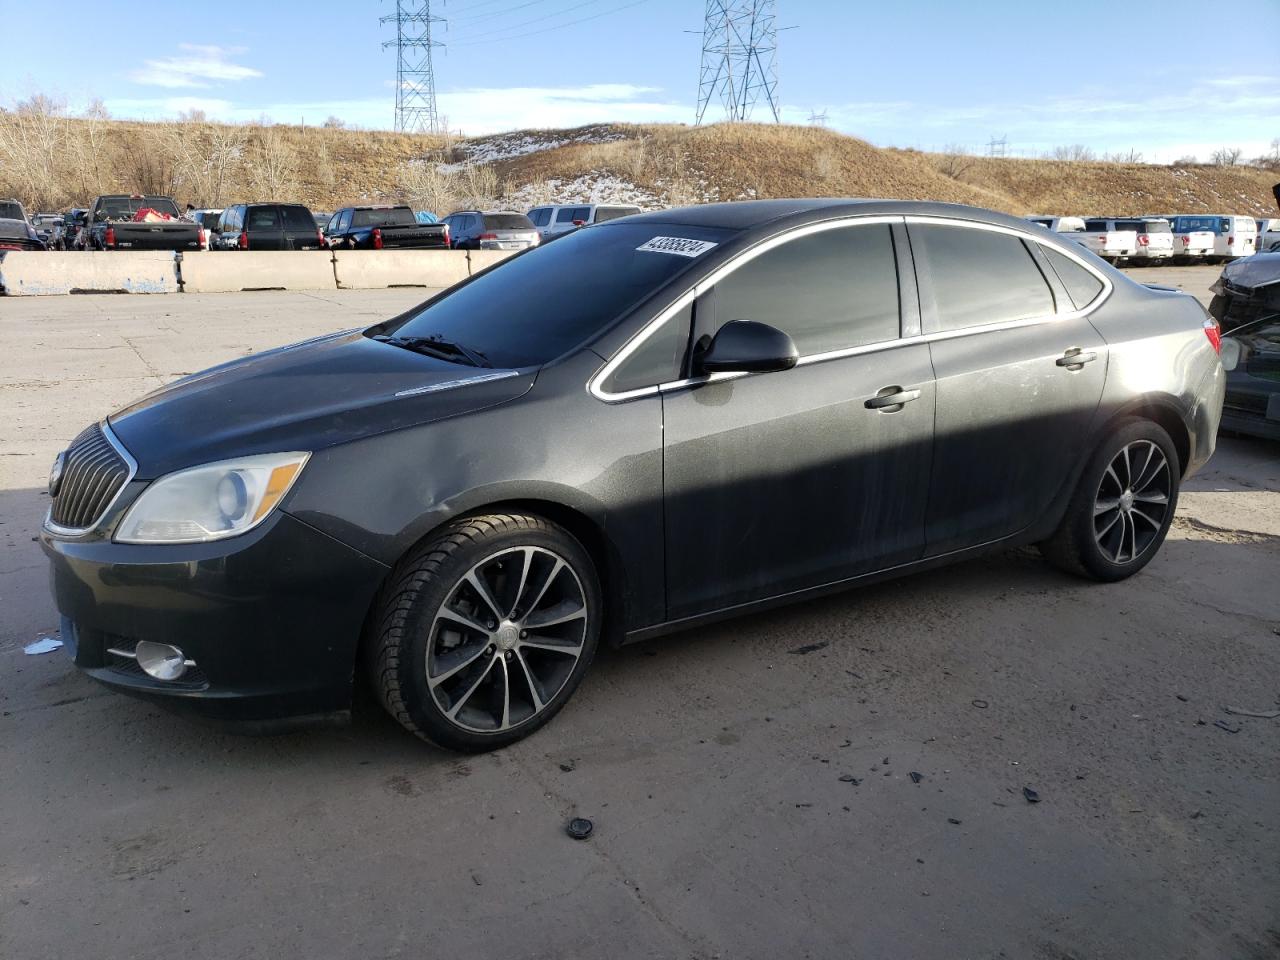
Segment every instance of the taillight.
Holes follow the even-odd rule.
[[[325,246],[325,241],[322,228],[317,228],[316,234],[317,238],[317,244],[319,248],[323,249]]]
[[[1145,246],[1149,245],[1150,240],[1149,235],[1145,234],[1141,234],[1137,237],[1137,241],[1140,246]]]
[[[383,249],[384,246],[382,233],[380,229],[375,227],[371,232],[371,241],[373,249]]]
[[[573,226],[577,227],[581,227],[585,225],[586,221],[583,219],[574,219],[572,222]]]
[[[114,227],[108,226],[104,235],[104,245],[110,247],[116,245],[116,239]]]
[[[494,241],[498,239],[496,233],[482,233],[477,239],[482,240]]]
[[[237,245],[240,250],[249,250],[249,239],[247,231],[242,231],[238,237]]]
[[[1190,241],[1190,236],[1181,236],[1181,242],[1185,245],[1189,245]]]
[[[1220,325],[1216,319],[1209,317],[1204,320],[1203,329],[1208,339],[1216,353],[1220,354],[1222,337]]]
[[[206,248],[206,233],[201,225],[198,229],[198,246],[201,250]]]
[[[450,248],[452,244],[449,225],[445,222],[444,227],[443,238],[445,247]]]

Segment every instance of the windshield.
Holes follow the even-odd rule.
[[[102,199],[95,215],[95,220],[130,220],[140,209],[149,208],[174,218],[180,218],[180,214],[174,202],[168,197],[110,197]]]
[[[24,212],[20,204],[12,201],[0,201],[0,219],[6,219],[25,220]]]
[[[733,235],[731,231],[654,223],[618,224],[576,232],[513,259],[446,294],[405,319],[380,331],[403,337],[441,337],[483,354],[495,367],[512,368],[539,365],[559,357],[606,328],[627,310],[693,265],[697,257],[637,249],[660,236],[720,244]]]
[[[396,207],[392,208],[366,209],[354,210],[352,223],[352,227],[380,227],[404,225],[414,225],[418,222],[409,207]]]
[[[484,229],[493,230],[533,230],[534,228],[531,220],[523,214],[513,213],[502,213],[498,214],[483,214]]]

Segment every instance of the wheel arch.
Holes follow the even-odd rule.
[[[1173,396],[1160,393],[1149,393],[1133,399],[1114,412],[1105,422],[1096,437],[1096,443],[1102,442],[1120,420],[1136,416],[1156,422],[1169,434],[1179,459],[1179,475],[1184,476],[1188,470],[1193,442],[1192,432],[1180,405]]]

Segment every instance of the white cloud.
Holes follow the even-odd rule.
[[[230,82],[262,77],[262,72],[254,68],[230,62],[227,57],[245,53],[244,48],[227,48],[211,45],[179,44],[180,55],[144,61],[144,66],[129,73],[129,79],[141,85],[171,88],[189,88],[208,87],[214,82]]]

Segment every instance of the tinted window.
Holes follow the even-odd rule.
[[[1103,288],[1103,283],[1091,272],[1075,261],[1054,249],[1042,246],[1041,249],[1066,289],[1076,309],[1082,309],[1098,297]]]
[[[533,224],[527,216],[515,213],[505,213],[501,214],[483,214],[484,228],[490,230],[529,230],[533,228]]]
[[[256,231],[280,230],[280,221],[277,208],[273,207],[250,207],[247,212],[248,222],[247,230],[251,232]]]
[[[402,225],[416,225],[417,221],[412,211],[407,207],[360,209],[354,210],[353,227],[378,227]]]
[[[559,210],[556,217],[556,223],[571,223],[575,220],[586,220],[589,214],[589,207],[566,207]]]
[[[599,223],[631,215],[638,214],[640,211],[638,207],[619,207],[597,206],[595,213],[595,222]]]
[[[921,224],[910,226],[913,250],[918,242],[924,253],[932,283],[940,331],[954,330],[972,326],[1054,314],[1054,304],[1050,288],[1031,255],[1020,239],[1013,235],[968,227]]]
[[[530,220],[537,226],[544,226],[549,222],[551,210],[545,209],[535,209],[529,213]]]
[[[602,385],[606,392],[619,393],[672,381],[680,377],[688,344],[693,308],[691,303],[670,318],[633,351]]]
[[[339,226],[339,232],[345,233],[350,229],[352,213],[350,208],[341,211]]]
[[[1115,226],[1115,230],[1136,231],[1141,232],[1143,229],[1143,222],[1134,220],[1126,220],[1124,221],[1116,221]]]
[[[308,209],[299,205],[287,205],[279,207],[285,230],[296,231],[304,231],[313,233],[316,229],[316,221]]]
[[[387,331],[407,336],[438,335],[483,352],[496,367],[521,367],[544,363],[562,355],[609,326],[629,309],[697,262],[696,258],[636,249],[657,236],[673,236],[720,243],[732,235],[727,231],[662,224],[618,224],[572,233],[554,243],[525,252],[445,294],[399,324],[388,325]]]
[[[715,286],[715,325],[745,319],[767,323],[791,335],[801,355],[812,355],[896,338],[899,334],[898,291],[896,267],[889,225],[877,224],[827,230],[793,239],[749,261]]]
[[[1088,220],[1090,221],[1086,221],[1085,228],[1085,232],[1107,232],[1108,228],[1106,221]]]
[[[21,205],[15,202],[7,201],[0,201],[0,219],[5,219],[24,220],[25,216]]]

